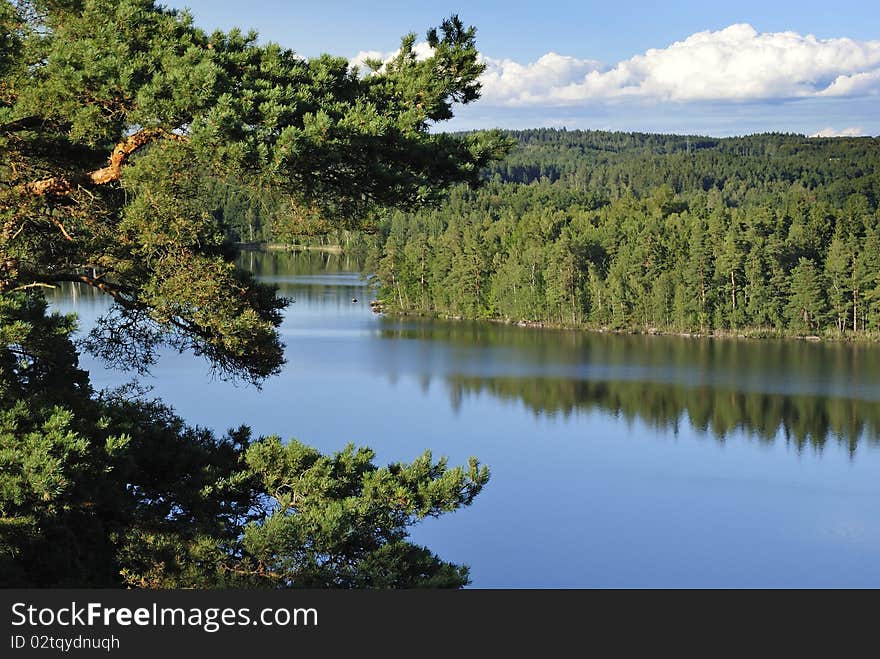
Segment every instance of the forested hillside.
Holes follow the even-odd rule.
[[[724,139],[684,136],[541,129],[508,133],[519,142],[511,154],[485,171],[489,184],[475,191],[463,186],[454,189],[442,206],[413,213],[390,212],[372,240],[373,264],[387,310],[589,327],[685,332],[727,331],[845,336],[879,335],[880,329],[880,214],[880,140],[873,138],[816,139],[797,135],[770,134]]]

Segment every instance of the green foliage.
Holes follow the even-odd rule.
[[[233,269],[227,238],[229,223],[216,200],[225,190],[240,198],[267,200],[277,233],[315,232],[373,226],[376,212],[385,207],[409,208],[433,201],[451,183],[479,184],[481,170],[508,149],[511,141],[493,132],[454,137],[431,129],[452,116],[452,103],[468,103],[478,98],[480,64],[472,30],[453,17],[428,34],[435,52],[421,61],[414,56],[412,34],[404,39],[400,54],[383,68],[360,76],[345,59],[327,56],[307,60],[275,44],[259,45],[255,34],[205,32],[195,27],[189,14],[163,9],[146,0],[88,0],[71,4],[33,0],[11,4],[4,0],[0,23],[11,49],[2,63],[0,117],[0,291],[73,280],[92,285],[113,296],[117,305],[92,347],[112,337],[113,349],[136,367],[147,368],[160,340],[207,357],[222,374],[258,381],[276,372],[284,360],[276,332],[284,302],[272,291]],[[256,214],[256,203],[238,205]],[[247,222],[250,240],[256,217]]]
[[[241,562],[251,578],[266,585],[295,584],[310,587],[404,587],[467,584],[467,570],[443,562],[422,548],[414,547],[405,541],[407,527],[426,516],[436,516],[470,503],[488,479],[488,471],[472,460],[467,469],[448,469],[444,460],[435,463],[428,452],[409,465],[394,464],[380,470],[372,464],[374,453],[368,449],[356,449],[352,444],[330,458],[293,440],[285,445],[274,437],[249,447],[245,459],[250,471],[256,474],[272,501],[270,514],[258,523],[247,524],[242,543],[247,557]],[[292,553],[289,547],[309,547],[309,552]]]
[[[374,466],[370,450],[351,448],[327,458],[293,440],[285,446],[276,438],[252,440],[246,426],[222,436],[188,426],[165,405],[132,391],[94,394],[71,339],[76,319],[48,313],[41,289],[74,283],[111,296],[115,304],[83,344],[115,366],[147,370],[162,344],[204,356],[221,375],[260,383],[284,364],[277,330],[286,302],[236,265],[229,237],[246,226],[249,241],[271,220],[273,231],[370,229],[382,208],[412,208],[435,200],[451,183],[478,185],[481,170],[509,148],[510,140],[496,133],[450,136],[432,130],[452,115],[452,104],[476,101],[482,69],[472,30],[453,17],[427,35],[434,54],[418,61],[409,35],[394,62],[361,76],[343,59],[325,55],[309,60],[237,30],[209,34],[194,26],[191,16],[158,6],[151,0],[0,0],[0,582],[8,586],[260,587],[368,587],[461,586],[468,582],[467,568],[447,563],[406,539],[413,523],[470,504],[489,477],[474,459],[464,470],[425,455],[408,465]]]
[[[720,139],[617,133],[537,130],[508,133],[521,143],[506,159],[487,169],[488,186],[476,191],[456,187],[440,208],[411,213],[393,212],[382,224],[373,245],[372,264],[381,285],[380,295],[387,310],[575,326],[671,332],[749,331],[872,336],[880,334],[880,296],[878,292],[880,211],[880,151],[876,138],[817,140],[787,134]]]
[[[276,437],[253,439],[245,426],[219,438],[204,429],[189,427],[164,404],[144,400],[125,390],[94,397],[82,372],[76,369],[76,354],[67,336],[74,326],[69,318],[41,315],[46,303],[34,296],[17,295],[7,306],[0,328],[11,331],[29,327],[34,318],[51,333],[51,351],[42,332],[26,332],[0,350],[5,365],[27,356],[25,366],[2,369],[0,388],[15,395],[0,408],[0,577],[7,586],[260,587],[458,587],[468,583],[468,568],[444,562],[428,550],[408,543],[408,528],[419,520],[470,505],[490,477],[474,458],[466,467],[449,468],[443,459],[435,461],[428,452],[411,463],[375,467],[371,449],[349,447],[328,457],[294,440],[284,444]],[[76,378],[54,379],[58,373],[79,374]]]
[[[816,267],[811,260],[801,257],[791,274],[791,296],[788,309],[794,325],[809,332],[820,325],[825,308],[824,286]]]

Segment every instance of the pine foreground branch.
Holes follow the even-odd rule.
[[[27,183],[22,186],[23,191],[32,196],[64,196],[70,194],[78,187],[104,185],[120,180],[122,168],[131,155],[145,146],[159,139],[166,139],[178,141],[187,141],[185,136],[159,128],[141,130],[136,132],[117,144],[109,158],[109,164],[102,168],[70,177],[58,176],[51,177]]]

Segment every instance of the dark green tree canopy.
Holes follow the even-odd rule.
[[[455,137],[430,131],[436,123],[452,117],[452,104],[476,100],[483,66],[478,61],[473,28],[465,28],[456,16],[427,33],[434,54],[420,61],[414,51],[415,35],[407,35],[393,60],[364,73],[351,69],[344,58],[325,56],[307,60],[275,44],[259,45],[255,33],[207,33],[195,27],[189,14],[163,9],[149,0],[1,0],[0,9],[0,225],[0,291],[73,281],[91,285],[112,296],[118,305],[92,337],[91,347],[117,363],[146,367],[161,341],[205,356],[224,373],[257,381],[275,372],[284,360],[275,330],[285,302],[233,266],[222,229],[202,201],[202,191],[216,180],[232,180],[244,188],[284,195],[289,220],[313,231],[335,226],[369,228],[377,208],[417,206],[434,200],[447,185],[458,182],[478,183],[480,170],[509,147],[509,140],[493,133]]]
[[[370,241],[368,269],[377,275],[384,310],[629,331],[810,336],[847,340],[880,339],[880,139],[871,137],[822,139],[795,135],[770,134],[728,138],[546,129],[507,132],[518,141],[511,154],[486,168],[487,185],[477,191],[455,186],[438,208],[390,212]]]
[[[430,132],[435,123],[452,117],[452,103],[476,100],[480,71],[473,31],[453,17],[427,35],[434,55],[419,60],[410,34],[393,60],[362,75],[344,59],[325,56],[310,60],[237,31],[208,34],[194,27],[191,16],[157,7],[151,0],[0,0],[0,583],[12,586],[247,587],[371,587],[462,586],[468,582],[468,570],[407,541],[411,524],[470,504],[489,478],[476,460],[455,469],[426,453],[409,465],[375,466],[372,451],[351,446],[331,456],[274,437],[253,439],[246,425],[222,435],[186,425],[169,407],[134,388],[96,393],[78,362],[73,318],[49,313],[41,289],[67,282],[92,286],[116,302],[86,344],[115,364],[146,368],[162,342],[203,355],[223,373],[258,382],[279,369],[284,358],[276,329],[286,302],[235,266],[223,224],[204,199],[226,183],[286,205],[286,221],[310,228],[369,228],[378,209],[430,203],[449,183],[477,183],[481,168],[510,143],[495,133],[461,138]]]

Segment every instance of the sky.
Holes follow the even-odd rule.
[[[458,2],[412,0],[408,2],[328,0],[321,3],[273,0],[233,3],[210,0],[164,0],[175,8],[189,8],[201,28],[254,28],[263,41],[274,41],[307,57],[327,52],[357,61],[366,56],[389,57],[404,33],[415,32],[421,40],[428,28],[454,12],[477,29],[477,46],[488,67],[483,76],[483,97],[476,103],[456,109],[456,117],[444,125],[445,129],[558,127],[728,136],[773,131],[820,135],[880,135],[880,2],[858,0],[812,1],[740,0],[728,3],[686,0],[659,2],[624,0],[597,2],[500,2],[495,0]]]

